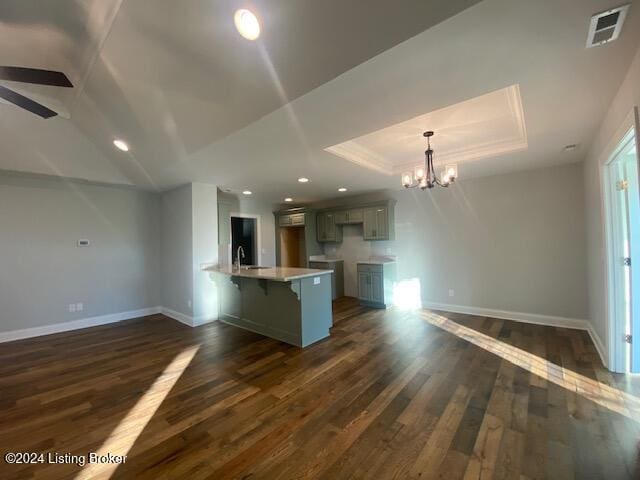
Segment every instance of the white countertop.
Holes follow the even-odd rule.
[[[359,260],[355,263],[358,264],[373,264],[378,265],[391,264],[396,263],[396,259],[393,257],[371,257],[371,258],[363,260]]]
[[[268,267],[257,269],[248,269],[244,267],[238,270],[231,266],[211,266],[203,269],[206,271],[219,273],[227,275],[262,280],[269,280],[282,282],[286,282],[298,279],[328,274],[332,274],[333,270],[326,270],[302,268],[284,267]]]
[[[313,255],[309,257],[309,261],[311,262],[328,263],[333,263],[345,261],[343,259],[339,258],[334,258],[328,257],[325,255]]]

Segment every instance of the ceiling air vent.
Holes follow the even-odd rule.
[[[619,36],[630,4],[628,4],[595,15],[591,18],[589,31],[586,46],[588,48],[605,44],[617,39]]]

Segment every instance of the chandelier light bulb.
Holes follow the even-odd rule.
[[[411,174],[409,173],[404,173],[402,176],[402,184],[405,188],[409,188],[412,184],[413,183]]]
[[[425,178],[426,173],[425,172],[425,168],[421,166],[419,166],[415,168],[414,173],[415,178],[418,182]]]

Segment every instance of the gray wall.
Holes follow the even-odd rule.
[[[260,231],[261,265],[266,266],[275,266],[276,262],[275,257],[275,219],[273,213],[277,208],[277,206],[253,196],[238,195],[222,192],[218,192],[220,197],[231,203],[232,213],[250,214],[259,216]],[[221,244],[219,252],[220,264],[230,264],[229,251],[229,247]]]
[[[193,233],[192,206],[192,186],[190,184],[169,191],[162,194],[161,203],[161,262],[162,306],[191,317],[193,310]]]
[[[609,354],[609,342],[607,312],[607,297],[604,216],[602,194],[602,185],[600,179],[600,170],[611,142],[627,116],[634,106],[640,106],[640,49],[639,49],[622,84],[607,113],[589,151],[584,168],[585,202],[588,213],[587,220],[587,231],[589,286],[589,316],[596,332],[603,343],[607,357]]]
[[[378,254],[393,254],[398,256],[398,280],[419,279],[423,303],[433,302],[462,306],[583,319],[588,315],[584,196],[581,163],[502,175],[462,180],[448,190],[438,188],[430,192],[412,190],[392,191],[384,194],[397,199],[396,212],[396,240],[387,242],[364,242],[360,226],[346,227],[342,244],[326,244],[324,252],[350,259],[345,265],[346,294],[355,294],[355,259]],[[449,297],[449,289],[454,289],[454,297]]]
[[[218,264],[218,230],[217,187],[199,183],[192,183],[192,202],[193,254],[192,262],[193,270],[193,283],[194,287],[193,310],[194,324],[200,324],[212,320],[217,319],[219,311],[218,306],[217,290],[212,282],[208,273],[201,271],[208,264]]]
[[[0,331],[15,330],[158,306],[160,302],[159,262],[160,236],[159,218],[160,204],[158,195],[136,191],[132,189],[90,185],[77,182],[0,173]],[[67,304],[83,302],[83,311],[70,313]],[[92,246],[79,248],[75,243],[82,238],[90,239]]]

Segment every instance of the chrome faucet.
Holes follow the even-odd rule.
[[[240,270],[241,266],[241,258],[245,258],[245,254],[242,246],[238,246],[237,250],[235,266],[237,270]],[[239,256],[242,255],[242,257]]]

